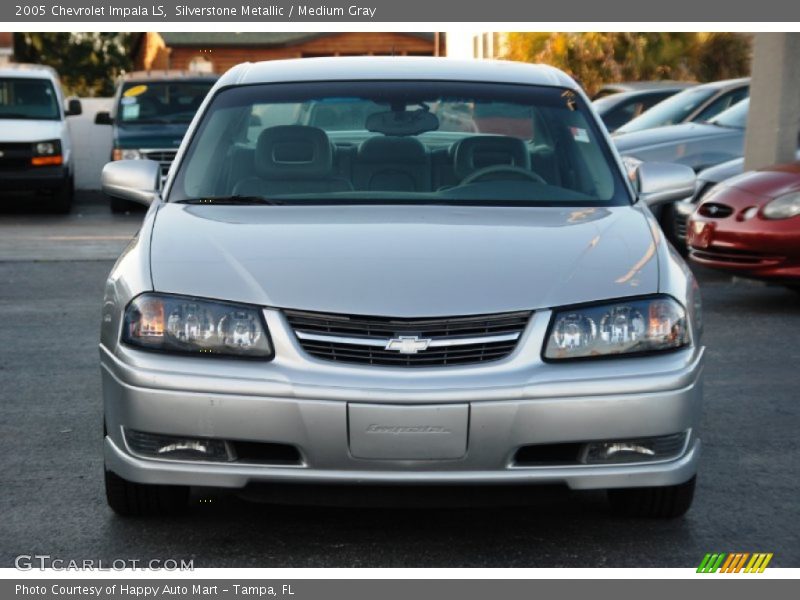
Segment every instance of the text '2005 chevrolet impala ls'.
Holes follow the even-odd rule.
[[[115,265],[106,283],[100,348],[104,400],[106,487],[109,504],[119,514],[171,513],[186,505],[190,486],[242,489],[252,484],[366,486],[524,486],[554,484],[576,489],[606,489],[612,507],[629,515],[675,517],[691,505],[700,446],[697,430],[702,392],[701,302],[693,275],[662,235],[648,207],[690,195],[695,177],[687,166],[644,162],[630,178],[582,91],[571,78],[550,66],[424,58],[338,58],[239,64],[221,77],[198,111],[164,185],[159,187],[159,164],[145,160],[118,161],[105,166],[102,186],[108,195],[150,204],[141,229]]]

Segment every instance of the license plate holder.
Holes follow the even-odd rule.
[[[405,405],[383,405],[359,403],[349,403],[348,408],[349,442],[351,455],[356,458],[378,460],[453,460],[465,457],[468,441],[469,404],[428,405],[413,406]]]

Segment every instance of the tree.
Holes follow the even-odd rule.
[[[578,80],[591,95],[603,84],[624,81],[663,79],[709,81],[746,75],[749,71],[751,42],[749,36],[737,33],[599,32],[575,33],[556,32],[552,33],[509,33],[506,58],[523,61],[549,64],[561,68]]]
[[[116,77],[133,66],[129,51],[134,34],[124,33],[94,32],[26,32],[14,34],[14,53],[16,61],[49,65],[58,72],[67,95],[92,96],[107,96],[113,94]]]

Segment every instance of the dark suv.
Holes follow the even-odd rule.
[[[198,108],[218,77],[214,75],[201,74],[179,71],[150,71],[132,73],[123,77],[117,85],[112,112],[97,112],[95,123],[113,125],[113,147],[110,160],[137,159],[148,159],[160,162],[162,181],[166,175],[189,124]],[[112,197],[110,209],[114,212],[125,212],[136,205]]]

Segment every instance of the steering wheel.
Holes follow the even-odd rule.
[[[547,185],[547,182],[538,173],[521,167],[509,165],[492,165],[476,170],[470,174],[461,181],[460,185],[464,185],[474,183],[481,179],[485,178],[492,175],[499,174],[517,175],[535,182]]]

